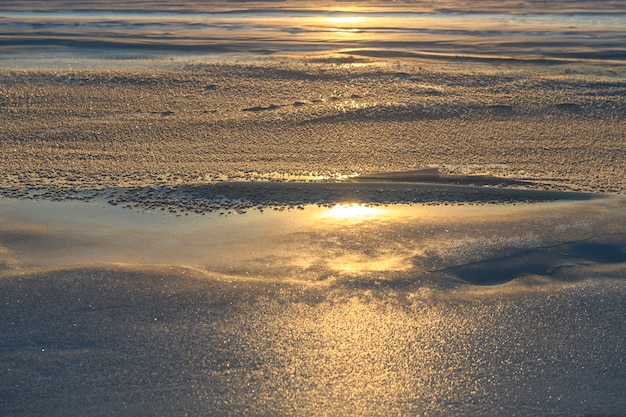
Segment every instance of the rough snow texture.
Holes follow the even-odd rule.
[[[230,64],[194,64],[178,69],[50,71],[0,71],[0,187],[4,196],[63,198],[129,187],[163,187],[174,194],[173,186],[207,184],[228,180],[312,181],[341,179],[348,175],[438,167],[442,174],[479,174],[534,181],[533,188],[542,189],[610,193],[626,192],[626,81],[561,73],[554,69],[498,68],[497,72],[474,68],[450,70],[433,67],[351,66],[289,63],[256,65]]]

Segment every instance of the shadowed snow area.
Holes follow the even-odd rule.
[[[301,415],[324,414],[361,415],[410,415],[418,413],[458,416],[478,416],[498,414],[620,416],[625,406],[624,323],[626,288],[623,279],[587,280],[560,286],[509,285],[501,291],[463,290],[440,292],[426,289],[404,292],[384,290],[366,291],[348,286],[323,287],[253,281],[237,282],[211,280],[184,269],[137,270],[122,268],[80,268],[30,274],[0,281],[0,304],[2,339],[0,343],[0,411],[13,416],[122,415]]]

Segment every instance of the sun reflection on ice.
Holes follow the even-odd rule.
[[[338,28],[344,25],[353,25],[361,22],[365,19],[364,18],[363,16],[337,16],[333,17],[330,17],[326,19],[326,21],[338,27]]]
[[[378,236],[381,228],[386,229],[388,222],[398,218],[397,207],[374,206],[362,203],[341,203],[324,210],[318,216],[325,221],[318,224],[330,236],[336,236],[329,239],[329,244],[323,248],[323,264],[335,274],[352,276],[405,271],[412,268],[412,254],[405,251],[398,252],[398,246],[392,243],[384,245],[376,244],[374,236]]]
[[[327,218],[340,220],[363,221],[383,216],[385,212],[384,208],[370,206],[358,203],[350,203],[346,204],[338,204],[329,209],[323,216]]]

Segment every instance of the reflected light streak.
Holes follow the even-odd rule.
[[[338,17],[330,17],[326,19],[326,21],[332,24],[337,26],[348,25],[356,24],[361,22],[364,20],[364,16],[340,16]]]
[[[386,211],[382,208],[369,206],[357,203],[350,203],[348,204],[338,204],[333,207],[323,214],[324,217],[334,219],[341,220],[362,221],[383,216]]]

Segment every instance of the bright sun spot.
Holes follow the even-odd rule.
[[[335,17],[331,17],[327,18],[327,21],[336,26],[347,25],[356,24],[360,22],[364,19],[362,16],[339,16]]]
[[[383,209],[375,207],[368,206],[361,204],[354,203],[350,204],[338,204],[327,211],[326,216],[335,219],[358,220],[362,220],[373,217],[379,216],[383,211]]]

